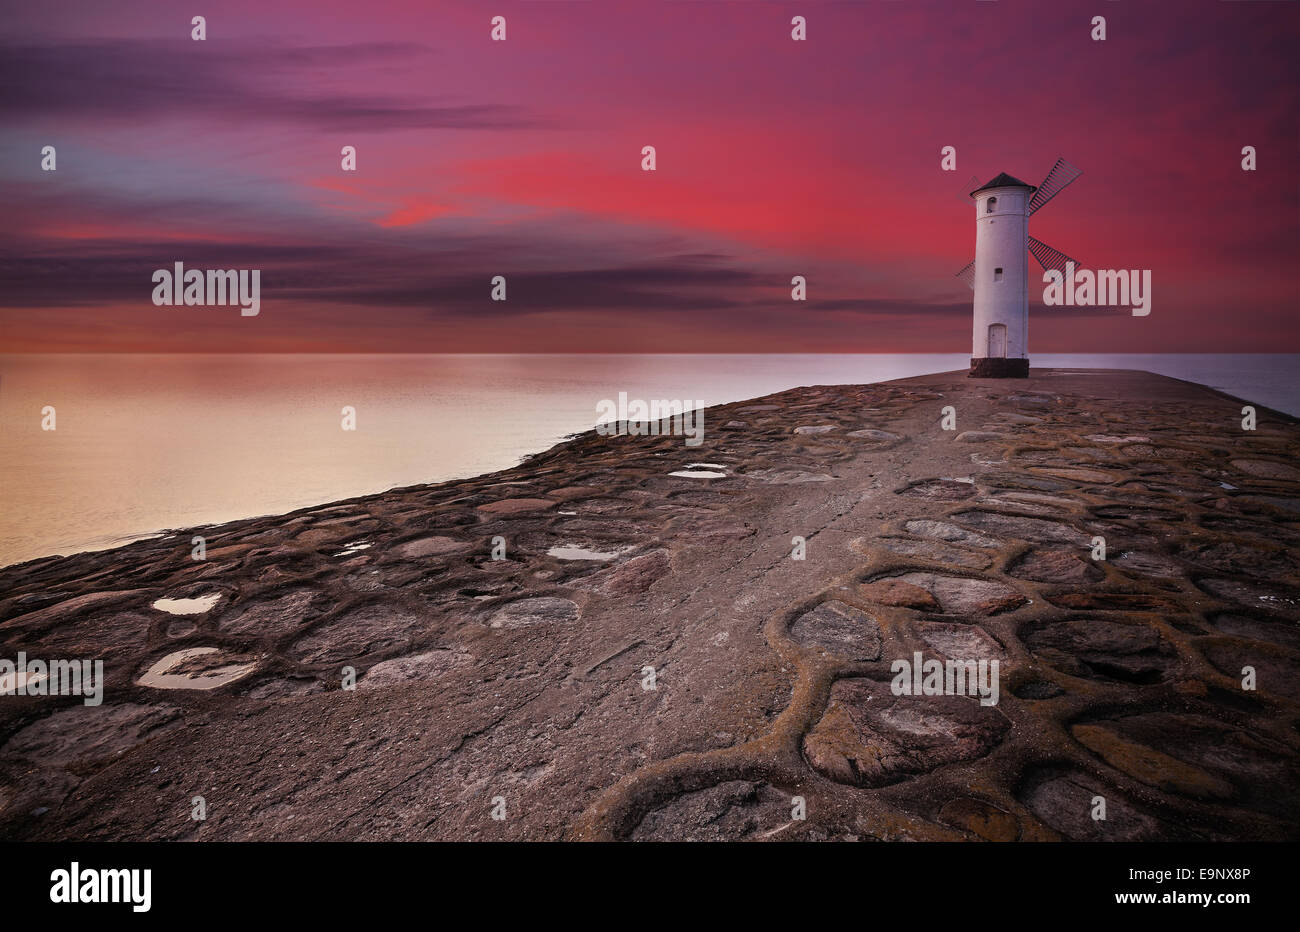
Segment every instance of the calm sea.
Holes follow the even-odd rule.
[[[678,399],[710,405],[753,397],[802,385],[863,383],[965,368],[969,358],[960,354],[927,355],[622,355],[600,356],[334,355],[0,355],[0,565],[52,554],[106,548],[158,531],[285,511],[406,485],[464,477],[500,469],[596,423],[596,403],[627,391],[629,398]],[[1204,384],[1300,416],[1298,355],[1035,355],[1036,366],[1144,369]],[[356,408],[357,430],[341,430],[341,408]],[[41,430],[41,410],[55,407],[57,430]]]

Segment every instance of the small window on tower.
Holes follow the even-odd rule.
[[[994,280],[995,282],[1003,280],[1003,268],[995,268],[994,273]]]
[[[997,201],[997,197],[990,197],[987,202],[986,213],[992,213],[996,205]]]

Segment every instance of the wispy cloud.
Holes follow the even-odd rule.
[[[302,47],[267,41],[211,40],[205,42],[120,39],[116,40],[51,44],[0,44],[0,86],[8,89],[0,98],[0,117],[10,122],[83,117],[97,121],[221,120],[342,130],[457,129],[520,129],[542,125],[537,115],[517,105],[439,101],[413,95],[382,95],[353,92],[320,93],[315,87],[327,73],[330,84],[347,86],[347,76],[379,63],[411,66],[434,52],[424,46],[407,43],[373,43]]]

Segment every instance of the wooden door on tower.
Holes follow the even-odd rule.
[[[1007,354],[1007,327],[1003,324],[991,324],[988,330],[988,357],[993,358],[1005,358]]]

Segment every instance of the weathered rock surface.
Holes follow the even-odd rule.
[[[1300,426],[1261,407],[1258,431],[1238,431],[1241,400],[1147,373],[1066,370],[1001,383],[950,373],[875,385],[802,388],[707,410],[704,444],[690,448],[673,435],[607,438],[589,431],[501,473],[203,528],[209,560],[192,561],[187,530],[101,551],[0,568],[0,657],[103,659],[103,705],[86,707],[78,695],[0,695],[0,837],[18,839],[864,839],[1300,839],[1300,475]],[[938,663],[999,663],[998,704],[963,695],[895,695],[893,664],[920,656]],[[953,403],[974,431],[963,439],[940,429],[940,408]],[[188,799],[204,787],[209,819],[192,822]],[[509,818],[491,819],[494,797],[506,798]],[[1093,537],[1104,536],[1109,558],[1093,559]],[[1106,798],[1106,820],[1091,818],[1094,797]],[[164,660],[166,684],[142,676]],[[807,819],[791,818],[796,796],[807,801]]]
[[[881,638],[878,623],[867,613],[838,601],[831,600],[800,616],[790,628],[790,635],[795,642],[807,647],[816,647],[852,660],[875,660],[880,656]]]
[[[1010,724],[995,706],[983,706],[970,698],[954,696],[894,696],[887,684],[870,680],[850,679],[836,682],[825,714],[804,739],[804,749],[810,765],[834,781],[862,786],[880,787],[955,762],[981,757],[1000,741]]]

